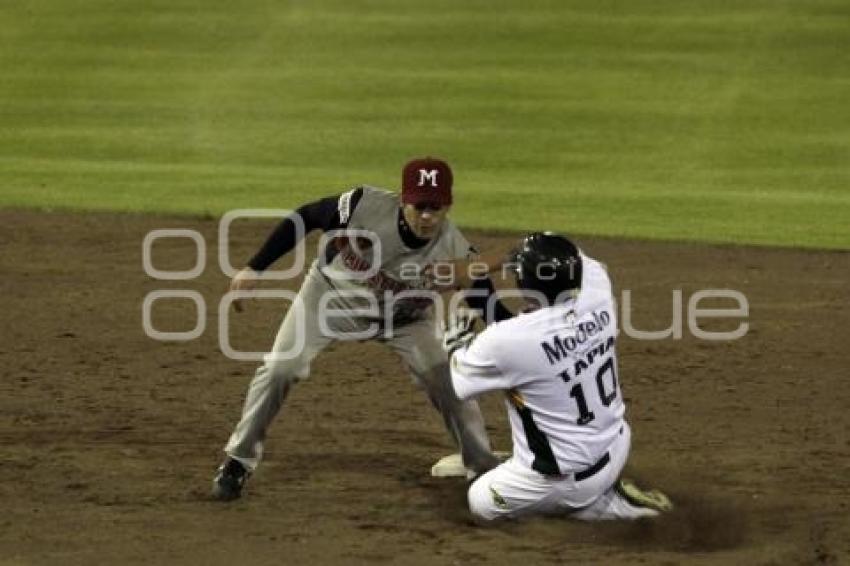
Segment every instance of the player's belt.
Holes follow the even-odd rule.
[[[582,471],[575,473],[574,478],[576,482],[584,480],[593,476],[603,469],[610,461],[610,456],[607,451],[597,462],[590,467]]]

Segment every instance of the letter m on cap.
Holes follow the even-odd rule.
[[[426,181],[430,181],[430,186],[437,189],[437,180],[438,170],[436,169],[429,170],[423,169],[419,169],[419,179],[418,186],[421,187],[425,186]]]

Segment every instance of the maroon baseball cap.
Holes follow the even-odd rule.
[[[453,177],[451,169],[446,162],[435,158],[428,157],[420,159],[414,159],[407,163],[403,169],[401,199],[403,204],[429,204],[442,207],[452,205],[452,189]]]

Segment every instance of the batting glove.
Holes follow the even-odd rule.
[[[467,346],[473,340],[475,335],[473,329],[476,315],[475,311],[468,309],[458,309],[449,313],[447,320],[443,322],[444,335],[442,345],[443,348],[449,358],[459,349]]]

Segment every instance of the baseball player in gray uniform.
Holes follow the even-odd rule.
[[[562,514],[584,520],[629,519],[654,516],[672,507],[668,498],[657,490],[643,491],[633,483],[618,479],[629,455],[631,431],[624,417],[625,407],[620,388],[615,344],[617,327],[611,281],[603,265],[581,253],[569,239],[550,233],[535,233],[526,237],[509,262],[526,297],[526,309],[520,315],[491,325],[474,338],[470,316],[455,312],[446,330],[444,344],[451,361],[452,383],[460,399],[469,399],[488,391],[504,391],[510,419],[513,441],[513,455],[509,460],[479,477],[469,488],[468,499],[471,511],[478,520],[487,521],[541,514]]]
[[[285,253],[294,248],[306,233],[319,228],[329,236],[325,247],[310,268],[281,325],[272,349],[256,372],[248,390],[241,417],[224,449],[227,456],[213,481],[213,497],[226,501],[238,498],[249,475],[255,470],[262,456],[264,436],[294,384],[308,376],[311,360],[334,340],[381,340],[400,355],[417,383],[424,388],[461,451],[464,464],[472,473],[483,473],[499,464],[491,450],[481,413],[476,401],[459,401],[453,392],[447,360],[435,322],[434,291],[429,289],[426,267],[439,262],[468,258],[475,251],[447,216],[452,200],[452,171],[444,161],[429,158],[412,160],[403,167],[401,195],[367,185],[302,206],[296,212],[304,226],[300,231],[298,218],[284,218],[249,264],[231,282],[231,290],[242,291],[254,288],[259,274]]]

